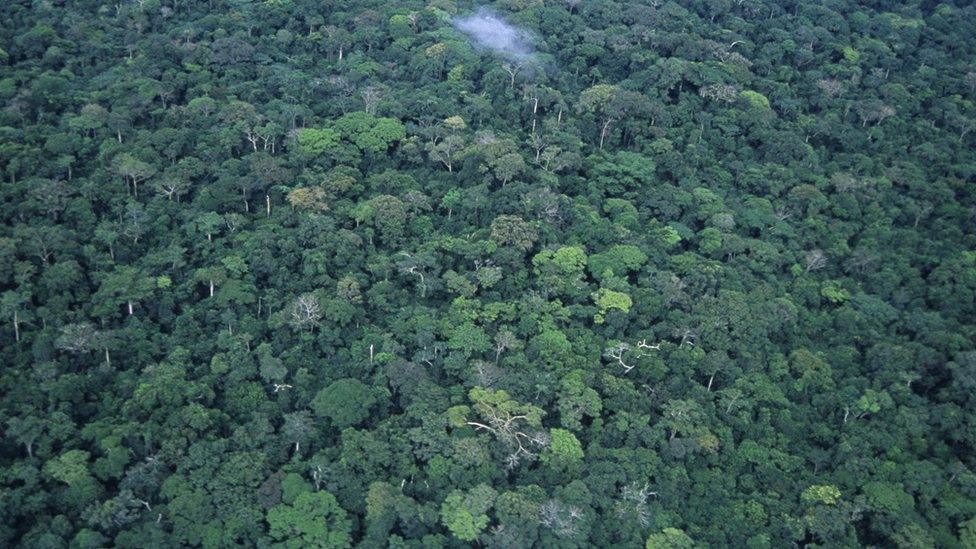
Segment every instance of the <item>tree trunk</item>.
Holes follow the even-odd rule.
[[[209,283],[209,296],[212,297],[214,296],[214,284],[213,280],[210,280]]]
[[[13,323],[15,334],[15,341],[18,342],[20,341],[19,330],[19,324],[18,313],[14,310],[13,319]]]
[[[607,130],[612,122],[612,119],[607,119],[603,126],[601,130],[599,148],[599,149],[603,151],[605,138],[607,134]]]
[[[267,217],[270,218],[271,212],[271,206],[270,195],[266,195],[266,207]]]
[[[127,301],[128,315],[132,316],[134,313],[133,309],[133,305],[131,301]]]
[[[111,366],[110,356],[109,349],[105,347],[104,352],[106,366]]]

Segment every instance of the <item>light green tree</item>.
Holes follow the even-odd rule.
[[[266,514],[270,537],[278,542],[281,547],[297,549],[307,547],[326,549],[339,549],[351,546],[351,523],[345,510],[341,508],[333,495],[325,491],[302,493],[295,498],[293,504],[280,504],[270,508]]]
[[[653,534],[648,537],[645,546],[646,549],[690,549],[695,546],[694,541],[684,532],[679,529],[670,527],[664,529],[659,533]]]
[[[599,310],[594,316],[594,322],[601,325],[605,320],[606,314],[612,310],[618,310],[624,313],[628,313],[633,303],[631,298],[628,294],[611,290],[602,288],[592,294],[592,298]]]
[[[484,484],[480,484],[465,492],[457,490],[452,491],[441,505],[440,515],[442,522],[458,540],[468,542],[475,541],[488,524],[489,520],[487,513],[492,507],[497,496],[497,492],[489,486]]]

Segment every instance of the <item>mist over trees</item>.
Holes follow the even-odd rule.
[[[87,0],[56,2],[9,0],[0,7],[0,546],[40,548],[153,547],[951,547],[976,547],[976,10],[969,2],[861,2],[598,0],[533,1]]]

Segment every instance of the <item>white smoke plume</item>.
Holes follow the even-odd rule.
[[[484,8],[480,8],[476,13],[465,17],[451,19],[455,28],[470,37],[477,46],[511,58],[524,59],[532,56],[533,52],[531,36],[526,30],[517,27],[507,22],[503,18]]]

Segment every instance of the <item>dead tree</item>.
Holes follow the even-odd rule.
[[[525,65],[525,61],[521,61],[516,63],[509,63],[507,62],[502,64],[502,68],[505,72],[509,74],[510,78],[510,88],[514,88],[515,80],[518,74]]]
[[[607,348],[604,352],[604,356],[616,361],[624,370],[624,374],[628,373],[632,370],[634,366],[626,363],[625,360],[626,355],[632,348],[632,346],[623,342],[618,342],[617,344]]]
[[[815,270],[819,270],[825,267],[827,263],[826,255],[821,249],[815,249],[806,253],[806,267],[805,272],[809,273]]]
[[[632,482],[622,488],[619,501],[617,502],[616,509],[618,517],[622,520],[635,519],[642,528],[647,527],[651,521],[650,509],[647,503],[647,499],[651,496],[656,496],[658,492],[650,491],[648,482],[641,484],[637,482]]]
[[[319,324],[322,317],[321,305],[315,295],[311,293],[306,293],[298,297],[293,303],[290,310],[290,319],[292,324],[297,328],[303,330],[308,329],[309,333]]]
[[[540,506],[539,517],[539,523],[543,526],[552,530],[560,537],[570,537],[578,532],[579,524],[584,516],[582,509],[576,506],[567,505],[555,499],[551,499]]]

